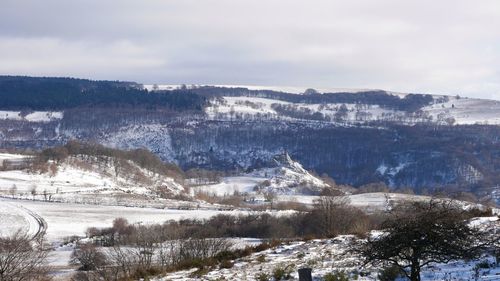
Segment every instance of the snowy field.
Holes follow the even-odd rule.
[[[500,101],[464,98],[450,97],[448,102],[434,104],[423,108],[423,110],[427,112],[435,118],[432,119],[437,120],[439,114],[452,117],[456,120],[456,124],[481,124],[500,125]]]
[[[0,120],[15,120],[19,121],[38,122],[48,122],[63,119],[63,112],[43,111],[39,111],[31,112],[27,114],[23,114],[23,112],[17,111],[0,111]]]
[[[30,224],[24,221],[30,219],[27,213],[21,212],[22,208],[28,209],[41,216],[48,223],[47,234],[47,238],[51,241],[59,241],[63,238],[75,235],[84,237],[87,227],[110,227],[114,219],[121,217],[126,218],[131,224],[143,224],[162,223],[169,220],[192,219],[206,219],[218,214],[231,214],[235,215],[247,213],[244,211],[193,210],[180,210],[130,207],[90,205],[32,201],[26,200],[13,200],[12,199],[0,199],[0,208],[2,219],[0,223],[0,230],[8,226],[14,221],[17,221],[16,225],[28,228]],[[15,213],[11,214],[11,210],[15,210]],[[10,231],[14,227],[9,227]]]
[[[293,103],[284,101],[265,98],[251,97],[239,96],[241,97],[227,97],[222,97],[222,102],[218,101],[213,103],[206,108],[206,112],[210,117],[215,118],[223,114],[227,115],[239,113],[248,116],[254,116],[258,115],[273,118],[287,119],[289,117],[281,116],[271,105],[293,106],[296,109],[314,113],[318,112],[333,119],[342,103],[313,104],[305,103]],[[500,125],[500,101],[468,98],[448,97],[448,101],[444,102],[437,102],[436,100],[443,98],[445,96],[434,96],[436,103],[422,108],[422,111],[432,117],[432,122],[443,122],[447,118],[452,118],[455,120],[454,124],[481,124]],[[407,119],[406,112],[384,108],[377,105],[362,105],[359,109],[367,115],[368,120],[403,120]],[[356,115],[359,105],[355,104],[345,104],[348,110],[347,117],[347,122],[357,122]],[[398,96],[402,97],[402,94],[392,93]]]
[[[222,103],[213,104],[205,109],[206,113],[211,117],[217,117],[217,114],[230,114],[231,112],[244,114],[252,116],[259,114],[262,116],[279,117],[282,119],[288,119],[284,116],[280,116],[278,112],[271,107],[274,105],[282,105],[293,106],[300,110],[306,110],[312,113],[318,112],[330,117],[333,119],[335,114],[340,106],[344,105],[348,108],[347,120],[352,121],[356,121],[356,104],[329,103],[325,104],[293,103],[284,101],[265,98],[249,97],[223,97],[224,102]],[[376,120],[382,118],[387,115],[399,115],[403,116],[404,112],[395,110],[385,109],[377,105],[371,105],[363,108],[363,111],[371,115],[371,120]]]
[[[255,186],[267,179],[268,178],[256,176],[239,176],[237,177],[227,177],[223,178],[221,182],[217,184],[197,186],[191,188],[193,192],[203,192],[220,196],[229,196],[234,194],[235,192],[240,193],[253,193]]]
[[[0,201],[0,236],[10,236],[15,234],[19,232],[19,234],[28,236],[33,237],[37,232],[39,228],[39,225],[37,221],[28,210],[19,205],[14,202]]]

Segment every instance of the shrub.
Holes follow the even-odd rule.
[[[221,260],[220,267],[220,268],[224,268],[226,269],[231,268],[235,265],[234,264],[231,260],[223,260],[222,262]]]
[[[292,268],[293,267],[289,266],[277,265],[273,270],[273,277],[276,281],[281,280],[287,280],[291,278]]]
[[[349,280],[347,275],[345,272],[341,271],[337,271],[335,272],[326,274],[323,278],[324,281],[347,281]]]
[[[265,255],[261,255],[257,257],[257,261],[260,263],[264,263],[266,260]]]
[[[481,263],[476,264],[476,267],[483,269],[487,269],[490,268],[490,264],[488,260],[484,260],[480,262]]]
[[[379,272],[378,277],[380,281],[394,281],[402,275],[401,269],[399,267],[395,266],[390,266],[392,267],[387,267],[383,269]]]
[[[255,277],[257,281],[269,281],[270,277],[267,273],[266,273],[260,272],[262,273],[257,274]]]
[[[91,244],[81,244],[72,252],[71,257],[70,263],[74,265],[80,265],[79,270],[86,271],[94,270],[103,266],[107,263],[106,259],[106,255],[101,252],[98,248]]]

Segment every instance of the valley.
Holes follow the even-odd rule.
[[[2,101],[0,115],[0,237],[12,237],[47,246],[49,273],[56,280],[122,280],[115,276],[140,280],[280,280],[278,272],[296,280],[298,268],[312,267],[314,280],[330,280],[330,275],[372,281],[388,270],[387,264],[362,265],[362,256],[351,255],[351,248],[383,233],[384,224],[400,208],[439,204],[465,214],[471,225],[493,235],[497,234],[500,137],[499,102],[454,96],[403,94],[378,90],[324,91],[257,87],[148,85],[132,83],[58,80],[62,84],[54,88],[43,79],[30,81],[49,97],[63,89],[84,91],[90,87],[94,96],[71,96],[65,103],[54,104],[28,99],[34,86],[19,78],[5,78],[26,96]],[[467,280],[480,273],[480,280],[495,280],[498,270],[496,253],[486,246],[475,260],[453,259],[453,263],[435,262],[422,268],[422,280]],[[106,263],[85,271],[81,254],[87,251],[102,256]],[[141,272],[141,265],[156,273]]]

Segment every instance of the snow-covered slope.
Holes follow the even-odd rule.
[[[329,185],[319,178],[313,175],[303,168],[301,164],[295,161],[285,152],[285,153],[274,156],[267,168],[257,169],[251,172],[239,176],[223,178],[221,182],[216,184],[194,187],[194,190],[215,194],[220,196],[227,195],[231,195],[236,192],[240,193],[255,194],[271,193],[284,195],[311,194],[318,194]]]
[[[47,201],[81,202],[92,203],[103,203],[112,204],[120,200],[147,199],[157,199],[159,191],[174,196],[184,192],[184,188],[172,178],[155,173],[141,168],[132,162],[127,161],[119,166],[112,158],[100,159],[93,157],[70,157],[60,163],[49,162],[46,171],[28,169],[0,171],[0,195],[21,198],[37,199]]]
[[[387,121],[405,124],[412,124],[420,122],[434,122],[440,124],[481,124],[500,125],[500,101],[469,98],[463,98],[456,96],[443,96],[435,95],[430,105],[422,107],[420,111],[411,113],[388,108],[375,104],[351,103],[294,103],[280,100],[258,97],[236,96],[226,96],[212,100],[211,104],[205,110],[209,117],[215,119],[254,118],[279,119],[290,120],[299,118],[304,115],[322,114],[321,120],[326,120],[330,122],[337,122],[336,114],[344,105],[347,111],[342,123],[359,123],[369,121]],[[285,107],[289,110],[297,112],[297,117],[286,116],[276,110],[278,106]],[[388,93],[402,98],[404,94]]]
[[[40,227],[37,220],[30,212],[30,211],[14,203],[10,202],[5,202],[1,201],[0,204],[0,237],[10,236],[17,233],[21,235],[25,235],[29,237],[33,237],[37,232]]]
[[[266,274],[271,277],[275,270],[280,269],[290,272],[291,280],[298,280],[298,269],[305,267],[312,268],[313,280],[323,280],[325,274],[344,271],[348,276],[349,280],[370,281],[380,280],[377,275],[383,267],[363,266],[361,259],[352,253],[350,246],[359,238],[352,236],[340,236],[333,239],[321,239],[306,241],[296,241],[282,244],[274,248],[253,254],[249,256],[234,261],[234,265],[230,268],[214,268],[208,271],[202,278],[191,276],[195,269],[169,273],[163,276],[152,280],[157,281],[178,280],[183,281],[200,280],[224,280],[247,281],[262,280],[258,277]],[[485,254],[481,259],[470,261],[461,260],[447,264],[432,263],[422,268],[421,276],[423,281],[448,280],[500,280],[500,267],[496,266],[495,257]],[[497,218],[481,218],[479,223],[484,224],[485,227],[498,228]],[[475,267],[480,262],[490,264],[491,268],[479,268],[479,277],[475,279]]]
[[[360,122],[364,121],[389,120],[404,119],[406,112],[382,108],[378,105],[363,105],[351,103],[323,103],[319,104],[303,103],[293,103],[285,101],[266,98],[239,96],[241,97],[224,97],[214,101],[204,110],[211,119],[238,118],[260,118],[289,120],[298,119],[280,114],[276,109],[278,106],[287,107],[291,110],[305,114],[312,115],[315,113],[321,113],[324,117],[329,119],[334,122],[336,114],[343,105],[347,108],[345,122]]]
[[[436,121],[444,120],[450,117],[454,119],[456,124],[481,124],[500,125],[500,101],[489,100],[468,98],[453,97],[449,97],[446,102],[437,103],[424,107],[422,110],[429,113]]]

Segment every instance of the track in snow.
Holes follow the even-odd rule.
[[[38,228],[34,234],[33,234],[31,239],[34,240],[38,240],[44,237],[45,234],[48,226],[46,222],[41,216],[34,212],[22,206],[19,206],[19,208],[23,209],[29,215],[36,220],[37,224],[38,224]]]
[[[0,217],[4,217],[0,221],[0,225],[6,229],[12,228],[10,232],[3,233],[3,235],[12,235],[19,231],[34,241],[40,239],[45,235],[48,226],[46,222],[40,215],[33,211],[17,204],[0,199],[0,204],[3,205],[0,209]]]

